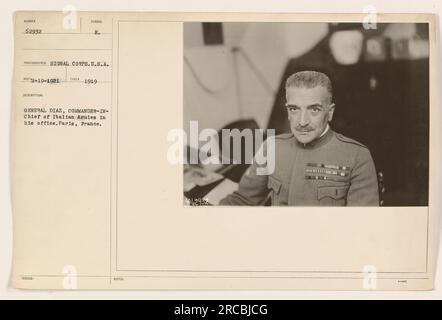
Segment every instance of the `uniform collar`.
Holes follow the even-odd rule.
[[[330,128],[328,122],[326,126],[326,127],[323,132],[322,134],[321,132],[320,138],[325,135]]]
[[[302,148],[305,149],[310,149],[319,147],[327,143],[332,138],[334,131],[329,127],[328,123],[327,126],[323,133],[322,133],[320,137],[310,142],[305,144],[300,142],[296,140],[297,145]]]

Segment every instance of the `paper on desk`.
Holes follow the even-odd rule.
[[[224,177],[222,175],[217,173],[208,171],[203,168],[193,167],[184,172],[184,191],[186,192],[196,186],[204,186],[220,180]]]
[[[228,179],[226,179],[222,182],[204,197],[207,199],[209,203],[216,205],[219,204],[220,200],[222,199],[229,194],[237,190],[238,188],[238,184]]]

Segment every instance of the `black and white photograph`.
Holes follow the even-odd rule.
[[[164,12],[122,11],[38,11],[31,9],[11,14],[11,81],[10,198],[13,236],[9,244],[7,291],[109,291],[177,292],[215,292],[278,294],[301,290],[300,299],[314,292],[324,292],[324,299],[340,291],[348,297],[381,296],[381,290],[409,297],[408,291],[429,291],[427,295],[441,283],[436,280],[440,224],[438,219],[440,135],[440,60],[437,15],[429,13],[384,13],[390,10],[364,4],[357,10],[327,9],[317,13],[287,12]],[[227,314],[227,309],[175,304],[168,317],[192,314],[202,316]],[[273,309],[244,304],[228,309],[234,315],[270,314]]]
[[[183,182],[184,205],[189,206],[355,206],[362,207],[393,206],[428,206],[429,170],[429,34],[427,23],[411,23],[239,22],[184,22],[183,40]]]

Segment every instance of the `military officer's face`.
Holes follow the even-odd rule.
[[[297,87],[289,87],[286,91],[286,105],[288,112],[288,118],[290,122],[291,130],[297,140],[301,143],[308,143],[318,138],[324,131],[328,122],[332,120],[335,105],[330,103],[329,95],[325,87],[321,86],[318,86],[313,88]]]

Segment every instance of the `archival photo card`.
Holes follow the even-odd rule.
[[[12,287],[26,289],[280,290],[429,290],[433,288],[437,240],[437,167],[439,162],[439,95],[436,17],[429,14],[287,14],[241,13],[72,12],[17,12],[15,16],[15,57],[11,172],[14,227]]]

